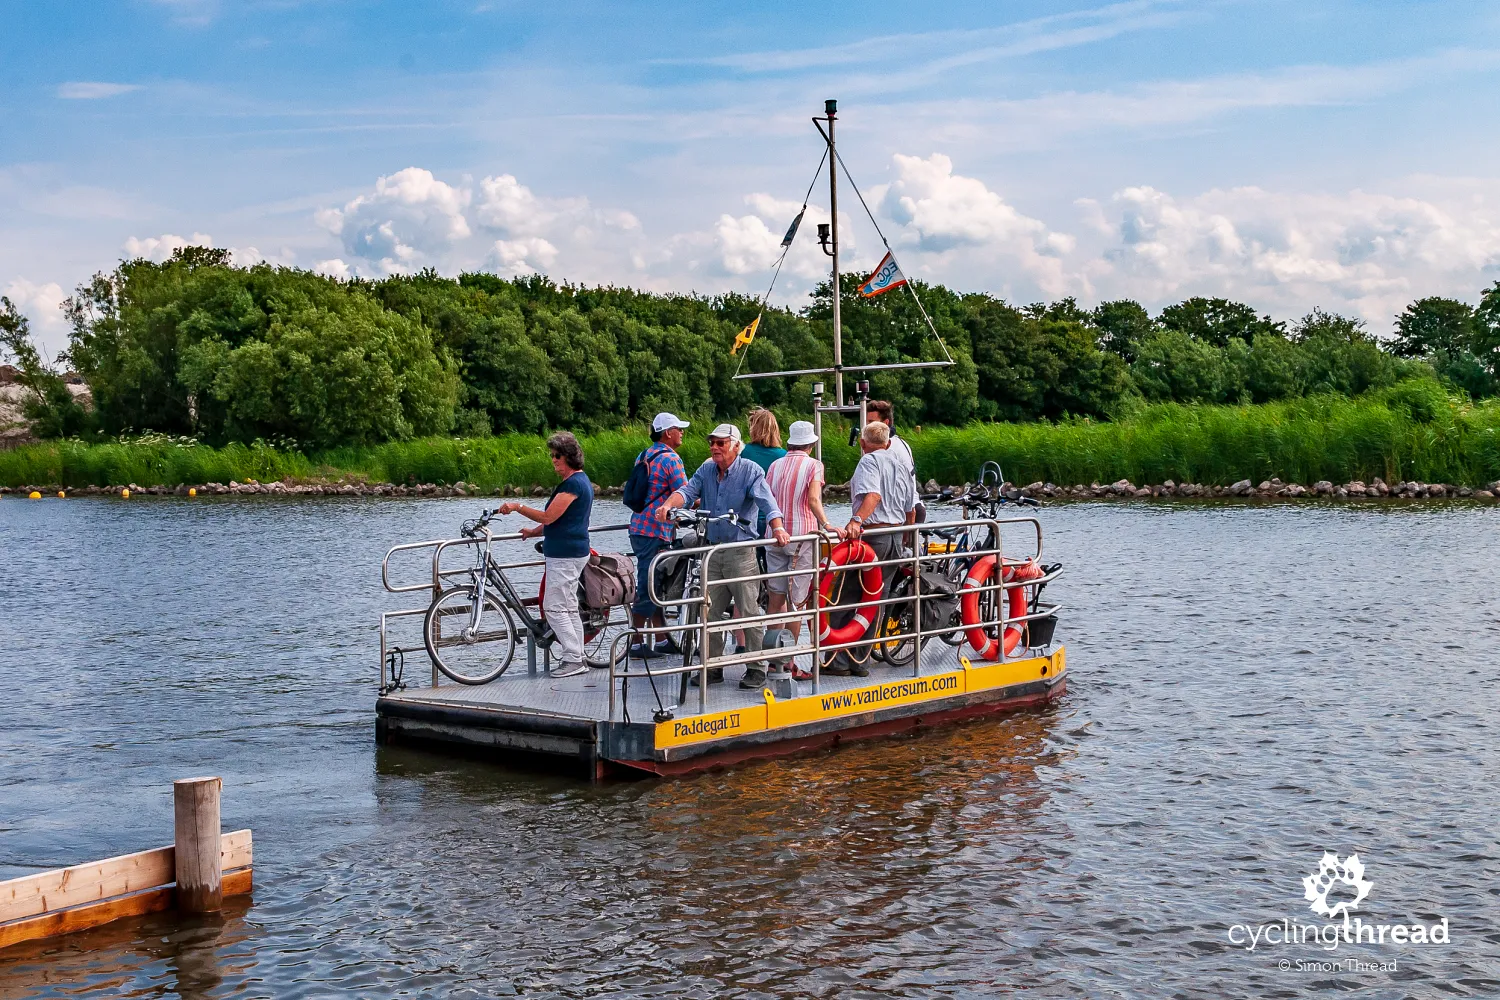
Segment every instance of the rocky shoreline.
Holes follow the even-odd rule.
[[[1500,480],[1479,488],[1438,483],[1401,482],[1390,486],[1378,477],[1367,483],[1358,480],[1338,485],[1324,479],[1309,486],[1272,479],[1255,484],[1246,478],[1228,486],[1172,482],[1139,486],[1124,479],[1108,484],[1062,486],[1038,481],[1021,487],[1007,482],[1006,486],[1032,498],[1058,500],[1177,499],[1439,499],[1460,498],[1490,500],[1500,497]],[[463,482],[448,484],[400,484],[345,481],[325,483],[233,482],[140,487],[134,484],[65,488],[57,485],[0,487],[0,494],[25,497],[34,492],[47,496],[117,496],[123,494],[157,496],[212,496],[237,495],[377,497],[548,496],[548,487],[500,487],[488,490]],[[834,484],[826,490],[830,500],[848,499],[848,486]],[[621,487],[595,485],[600,497],[620,497]],[[944,488],[930,479],[923,488],[931,494]],[[954,485],[957,492],[972,484]]]

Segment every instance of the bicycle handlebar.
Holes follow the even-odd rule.
[[[1038,507],[1042,506],[1041,501],[1031,497],[1025,496],[1016,490],[1004,491],[1001,486],[987,487],[981,484],[974,486],[962,493],[956,493],[950,488],[937,493],[922,494],[919,498],[926,502],[951,503],[973,506],[984,504],[994,504],[1002,506],[1009,503],[1021,506]]]

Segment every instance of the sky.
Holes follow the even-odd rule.
[[[0,284],[52,353],[67,344],[61,301],[91,275],[134,256],[160,260],[188,243],[229,247],[235,258],[371,277],[418,270],[544,273],[558,281],[701,293],[765,291],[781,237],[812,183],[823,145],[810,119],[837,98],[839,151],[875,222],[840,177],[840,225],[847,270],[874,267],[888,243],[909,275],[1022,303],[1074,296],[1083,305],[1130,297],[1154,310],[1192,295],[1233,297],[1283,320],[1320,308],[1361,318],[1380,335],[1410,300],[1436,294],[1473,302],[1500,274],[1500,5],[1426,2],[1167,2],[727,3],[356,2],[345,0],[102,0],[63,4],[0,0]],[[825,172],[773,299],[800,305],[827,267],[812,226],[828,218]]]

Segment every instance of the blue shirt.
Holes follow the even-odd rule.
[[[750,515],[751,507],[758,507],[768,521],[783,516],[766,482],[764,472],[756,463],[738,456],[721,478],[717,464],[711,459],[704,462],[684,486],[676,492],[683,495],[688,506],[701,499],[701,506],[713,515],[721,515],[733,509],[738,519],[734,522],[715,522],[708,526],[708,542],[715,544],[756,538],[755,522]]]
[[[593,488],[588,476],[580,470],[561,482],[554,490],[548,504],[560,494],[565,493],[575,496],[566,511],[555,521],[543,527],[543,556],[555,558],[576,558],[590,555],[588,532],[593,498]]]
[[[777,447],[775,448],[751,442],[743,446],[741,457],[749,460],[760,466],[764,470],[768,470],[772,463],[787,454],[786,449]]]

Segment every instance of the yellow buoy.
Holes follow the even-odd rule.
[[[37,491],[33,491],[29,493],[29,499],[41,499],[41,494]]]
[[[65,498],[66,496],[65,491],[60,491],[56,494],[58,498]]]
[[[196,488],[190,488],[188,491],[188,497],[197,497],[197,492]]]
[[[129,489],[122,489],[120,494],[121,498],[129,498],[131,494]]]

